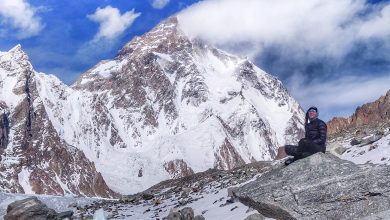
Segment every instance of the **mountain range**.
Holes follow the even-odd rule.
[[[122,48],[114,59],[101,61],[82,75],[74,84],[69,86],[60,81],[57,77],[36,71],[30,62],[28,56],[19,45],[7,52],[0,52],[0,151],[1,155],[0,170],[0,190],[8,192],[62,195],[66,194],[107,197],[138,192],[166,179],[183,177],[212,168],[228,170],[255,161],[273,159],[278,146],[297,141],[303,134],[303,110],[277,78],[263,71],[247,59],[238,57],[210,46],[198,39],[192,39],[181,32],[179,18],[171,17],[161,23],[149,32],[133,39]]]

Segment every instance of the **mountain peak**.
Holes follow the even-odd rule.
[[[116,57],[120,59],[130,56],[133,52],[138,51],[138,53],[144,51],[144,52],[153,51],[159,52],[158,50],[165,47],[172,48],[174,47],[169,47],[171,44],[179,38],[184,36],[183,32],[178,28],[178,21],[177,17],[170,17],[165,20],[161,22],[155,27],[150,31],[146,33],[141,36],[136,36],[121,49]]]
[[[0,61],[5,62],[9,62],[12,64],[7,66],[12,66],[12,68],[20,68],[24,69],[28,68],[32,68],[32,66],[29,61],[29,58],[26,52],[23,50],[21,45],[19,43],[7,52],[4,52],[0,53]]]
[[[24,59],[28,60],[29,59],[27,53],[23,50],[21,45],[19,44],[17,44],[17,45],[13,47],[13,48],[8,51],[8,55],[9,54],[15,59]]]

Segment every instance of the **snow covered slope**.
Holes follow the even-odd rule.
[[[58,135],[46,112],[42,99],[37,90],[37,73],[32,67],[27,56],[18,45],[6,53],[0,53],[0,153],[1,157],[0,164],[0,191],[12,192],[62,195],[66,194],[90,196],[112,197],[116,194],[108,188],[101,175],[97,172],[93,163],[86,158],[82,151],[64,142]]]
[[[196,39],[189,39],[180,29],[177,18],[171,17],[141,37],[137,37],[124,46],[115,59],[101,62],[81,76],[77,82],[70,87],[64,84],[54,76],[39,73],[33,74],[36,85],[37,95],[40,99],[47,117],[59,138],[65,143],[82,151],[88,160],[92,161],[110,188],[121,193],[134,193],[145,189],[165,179],[180,177],[212,168],[230,169],[252,161],[272,159],[278,146],[287,143],[296,142],[303,133],[303,112],[299,105],[288,93],[279,80],[261,70],[249,61],[211,47]]]

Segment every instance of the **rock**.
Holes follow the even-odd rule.
[[[378,146],[377,144],[373,144],[375,145],[371,145],[368,150],[369,151],[376,149]]]
[[[73,211],[67,211],[63,212],[57,214],[57,219],[64,219],[68,218],[66,219],[71,219],[73,215]]]
[[[4,217],[4,220],[16,220],[45,219],[55,220],[57,218],[57,214],[54,210],[47,207],[47,205],[38,200],[37,197],[29,197],[29,198],[17,201],[14,202],[8,205],[7,209],[7,213]]]
[[[194,216],[194,212],[192,208],[188,207],[186,207],[178,211],[172,210],[168,216],[162,219],[167,220],[195,220]],[[202,218],[202,216],[197,216],[196,220],[201,220]]]
[[[338,146],[338,147],[334,149],[334,152],[339,155],[342,155],[347,149],[343,146]]]
[[[265,220],[265,217],[262,215],[258,213],[253,213],[255,214],[252,214],[245,218],[244,220]]]
[[[123,195],[120,200],[120,202],[127,203],[133,203],[137,200],[137,196],[133,195]]]
[[[182,220],[193,220],[194,218],[194,213],[193,209],[189,207],[186,207],[181,210],[180,209],[180,213],[182,214]]]
[[[337,142],[336,143],[332,143],[327,146],[327,150],[332,153],[336,155],[341,155],[347,150],[346,147],[345,147],[341,144]]]
[[[234,192],[233,194],[234,190],[238,187],[230,187],[227,189],[228,193],[228,197],[234,197]]]
[[[172,212],[166,217],[162,219],[164,220],[181,220],[181,213],[177,212]]]
[[[143,195],[142,193],[142,198],[145,200],[150,200],[154,198],[154,195],[149,193],[144,193]]]
[[[366,216],[388,210],[390,206],[390,166],[384,165],[357,165],[348,161],[342,160],[335,156],[330,154],[317,153],[309,157],[297,161],[286,167],[277,168],[265,174],[254,181],[240,187],[234,193],[242,203],[257,210],[261,214],[267,217],[278,219],[352,219],[361,218]]]
[[[205,220],[205,219],[202,215],[198,215],[194,217],[194,220]]]
[[[353,138],[350,143],[350,145],[355,146],[353,145],[357,145],[363,142],[361,141],[363,140],[359,139]]]

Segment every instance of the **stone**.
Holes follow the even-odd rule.
[[[194,218],[194,213],[193,209],[189,207],[186,207],[181,210],[180,211],[180,212],[182,216],[182,220],[193,220]]]
[[[57,219],[71,219],[73,215],[73,211],[66,211],[64,212],[58,213],[57,215]]]
[[[185,207],[179,211],[171,210],[171,211],[167,217],[163,218],[165,220],[195,220],[194,216],[194,212],[192,208],[188,207]],[[201,220],[203,219],[199,216],[197,216],[196,220]]]
[[[227,189],[228,195],[228,197],[234,197],[234,193],[233,195],[234,190],[238,187],[230,187]]]
[[[198,215],[194,217],[194,220],[205,220],[205,219],[202,215]]]
[[[252,214],[246,217],[244,220],[265,220],[265,217],[262,215],[258,213],[253,213],[255,214]]]
[[[357,145],[363,142],[361,141],[363,140],[359,139],[353,138],[350,143],[350,145],[355,146],[353,145]]]
[[[154,195],[149,193],[144,193],[143,195],[142,193],[142,198],[145,200],[150,200],[154,198]]]
[[[358,219],[373,214],[389,210],[390,204],[390,166],[386,165],[357,165],[351,162],[343,160],[331,154],[318,153],[308,157],[297,161],[286,167],[279,167],[274,169],[251,182],[237,188],[235,194],[242,203],[257,210],[261,214],[268,218],[283,219]]]
[[[33,219],[37,220],[42,219],[55,220],[57,217],[57,212],[52,209],[48,208],[46,204],[43,203],[35,197],[29,197],[29,198],[21,200],[16,201],[8,205],[7,209],[7,213],[4,217],[4,220],[33,220]]]

